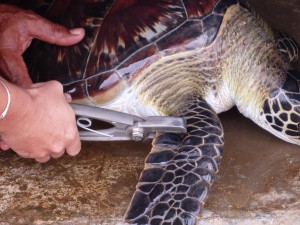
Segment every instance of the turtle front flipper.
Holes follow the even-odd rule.
[[[279,50],[282,54],[287,56],[288,60],[291,62],[295,62],[298,60],[299,54],[299,47],[295,40],[287,33],[279,31],[275,31],[275,35],[277,39],[277,45]]]
[[[178,135],[169,133],[162,134],[158,134],[153,141],[153,147],[150,153],[146,159],[144,171],[142,172],[130,205],[125,216],[126,223],[133,224],[195,224],[198,215],[201,211],[206,197],[210,189],[214,177],[218,169],[223,149],[223,130],[219,119],[216,114],[206,102],[202,98],[198,97],[186,103],[186,109],[178,116],[183,116],[187,122],[187,134]]]

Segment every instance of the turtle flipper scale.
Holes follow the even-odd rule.
[[[286,79],[282,87],[279,87],[272,89],[264,103],[262,110],[263,120],[264,120],[260,125],[267,130],[272,133],[276,136],[288,142],[300,145],[300,86],[300,72],[295,70],[290,70],[287,74]]]
[[[145,168],[141,175],[130,205],[125,216],[126,223],[131,224],[196,224],[197,216],[201,210],[215,175],[218,169],[223,149],[223,130],[220,122],[216,114],[202,98],[198,97],[187,103],[186,110],[179,115],[185,117],[187,124],[187,134],[179,135],[168,133],[162,134],[158,134],[153,141],[153,147],[145,162]]]

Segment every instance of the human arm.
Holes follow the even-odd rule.
[[[84,37],[84,29],[75,29],[69,30],[57,24],[52,23],[45,19],[30,11],[26,11],[12,6],[4,5],[0,4],[0,77],[6,78],[2,80],[8,88],[11,94],[11,104],[7,114],[4,119],[0,120],[0,132],[2,139],[0,142],[0,147],[4,150],[11,148],[21,156],[28,158],[34,158],[40,162],[45,162],[51,157],[56,158],[62,155],[66,151],[69,155],[74,155],[78,153],[80,149],[80,142],[76,126],[74,113],[68,103],[63,92],[62,85],[55,81],[51,81],[46,83],[33,84],[30,78],[25,64],[23,60],[22,55],[31,42],[33,37],[53,44],[69,46],[78,42]],[[7,94],[3,85],[0,84],[0,113],[4,109],[7,102]]]

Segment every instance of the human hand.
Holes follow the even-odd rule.
[[[21,88],[15,85],[6,82],[11,94],[11,104],[7,115],[0,122],[0,133],[4,143],[22,157],[27,158],[33,158],[40,162],[45,162],[51,158],[57,158],[63,155],[65,151],[70,155],[73,156],[79,153],[81,145],[75,119],[75,115],[71,107],[68,102],[71,102],[71,95],[64,95],[62,85],[56,81],[51,81],[44,83],[36,83],[27,88]]]
[[[0,4],[0,70],[1,76],[11,82],[20,86],[26,87],[32,84],[32,82],[28,74],[27,68],[23,60],[22,55],[29,46],[31,42],[34,38],[53,44],[65,46],[73,45],[81,40],[84,36],[84,30],[81,28],[73,29],[69,30],[62,26],[51,22],[31,11],[21,9],[10,5]]]

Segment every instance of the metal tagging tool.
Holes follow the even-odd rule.
[[[151,116],[144,119],[143,118],[125,113],[115,111],[96,107],[71,103],[71,105],[77,117],[77,126],[81,128],[80,135],[80,139],[86,141],[114,141],[133,140],[138,141],[150,138],[154,138],[153,137],[156,132],[186,133],[186,122],[183,118],[179,117],[157,116]],[[100,129],[100,130],[92,128],[93,120],[107,122],[105,123],[110,123],[112,127],[105,129]]]

